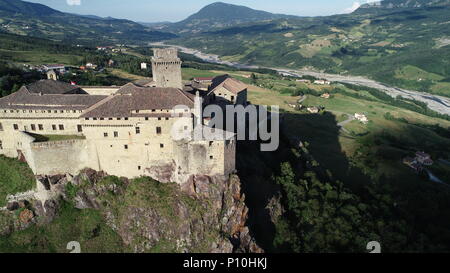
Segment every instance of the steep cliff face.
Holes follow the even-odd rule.
[[[245,196],[241,194],[240,178],[233,174],[230,178],[201,176],[193,176],[183,185],[159,183],[149,178],[143,178],[131,180],[109,176],[92,170],[85,170],[73,178],[68,176],[46,177],[39,179],[46,187],[58,192],[61,197],[60,202],[69,202],[79,209],[94,209],[101,212],[108,226],[122,238],[126,252],[158,252],[199,253],[262,252],[262,249],[257,246],[246,225],[248,210],[244,202]],[[36,216],[34,222],[43,225],[50,223],[58,214],[58,205],[55,200],[47,200],[43,205],[41,201],[34,201],[33,206],[33,211]]]

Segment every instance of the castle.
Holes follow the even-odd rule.
[[[198,140],[190,137],[174,140],[173,132],[191,132],[197,126],[207,126],[200,110],[204,105],[226,101],[232,104],[247,104],[247,86],[238,80],[225,76],[216,77],[210,86],[202,91],[192,84],[183,84],[181,74],[181,60],[177,57],[177,49],[155,49],[152,60],[153,80],[130,83],[120,87],[82,87],[58,81],[53,77],[33,83],[6,97],[0,98],[0,154],[26,161],[36,175],[74,174],[85,168],[90,168],[113,175],[131,178],[142,176],[149,176],[159,181],[183,183],[191,175],[228,175],[235,170],[236,138],[233,133],[223,132],[223,138],[205,139]],[[180,105],[185,107],[175,108]]]

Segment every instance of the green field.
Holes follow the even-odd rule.
[[[0,156],[0,206],[4,206],[6,203],[6,196],[12,194],[23,192],[33,189],[35,187],[36,181],[33,174],[31,170],[26,163],[19,162],[16,160]]]

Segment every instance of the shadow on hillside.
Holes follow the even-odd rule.
[[[294,163],[293,167],[300,173],[304,172],[306,168],[303,159],[298,160],[292,152],[292,148],[298,147],[300,141],[309,143],[308,149],[314,158],[324,168],[319,168],[319,172],[326,178],[326,170],[330,170],[336,178],[342,181],[353,181],[361,183],[370,179],[361,173],[361,171],[350,167],[348,159],[342,151],[339,141],[339,129],[335,115],[329,114],[315,114],[307,115],[289,113],[281,115],[280,145],[277,151],[271,152],[260,152],[260,142],[238,141],[237,152],[237,170],[242,182],[242,190],[246,197],[246,204],[249,209],[249,217],[248,224],[258,244],[268,252],[276,252],[281,250],[275,248],[273,244],[276,230],[271,218],[271,210],[266,207],[271,199],[278,197],[280,189],[273,181],[272,177],[279,174],[280,163],[289,162]]]

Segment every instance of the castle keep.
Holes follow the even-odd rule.
[[[159,181],[184,183],[191,175],[227,175],[235,170],[236,143],[234,134],[223,131],[223,138],[196,140],[188,136],[181,139],[173,139],[173,133],[191,132],[195,126],[206,126],[198,109],[205,106],[200,104],[199,93],[195,87],[183,85],[181,78],[181,62],[177,55],[176,49],[156,49],[152,64],[154,79],[144,84],[129,83],[121,87],[88,87],[84,88],[53,80],[42,80],[28,86],[24,86],[17,92],[0,99],[0,154],[10,157],[16,157],[27,162],[36,175],[49,175],[69,173],[74,174],[85,168],[90,168],[113,175],[131,178],[142,176],[150,176]],[[229,103],[246,103],[246,86],[230,77],[220,77],[205,95],[207,103],[214,103],[219,95],[227,95],[223,99],[230,99]],[[96,90],[101,90],[99,95],[94,94]],[[182,104],[184,108],[174,108]]]

